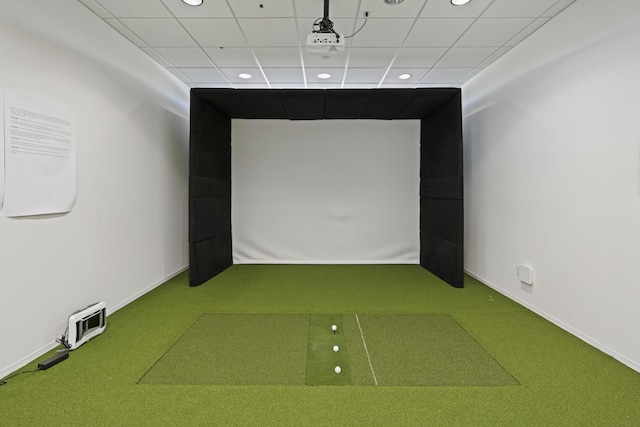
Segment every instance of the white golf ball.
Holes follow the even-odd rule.
[[[334,345],[333,347],[333,351],[336,352],[340,351],[339,350],[339,346],[338,345]]]
[[[337,326],[336,325],[332,325],[331,329],[335,332],[337,330]]]
[[[334,369],[335,373],[339,374],[341,372],[341,368],[340,366],[336,366]]]

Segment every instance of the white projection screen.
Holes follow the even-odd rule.
[[[419,234],[420,136],[420,120],[316,120],[308,121],[231,119],[231,171],[233,263],[297,263],[338,264],[394,263],[419,264],[420,250]]]

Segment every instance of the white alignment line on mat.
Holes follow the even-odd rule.
[[[377,379],[373,368],[368,350],[361,326],[359,320],[357,313],[356,315],[356,319],[360,332],[365,351],[367,356],[369,365],[371,370],[375,385],[378,385]]]

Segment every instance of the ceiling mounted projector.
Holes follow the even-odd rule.
[[[345,46],[344,39],[346,38],[341,34],[337,33],[333,28],[333,23],[329,18],[329,0],[324,0],[324,17],[316,20],[313,25],[313,32],[307,36],[307,51],[312,52],[319,52],[340,51],[344,50]]]
[[[307,51],[312,52],[329,52],[332,50],[341,51],[345,49],[344,37],[340,34],[336,33],[312,33],[307,36]]]

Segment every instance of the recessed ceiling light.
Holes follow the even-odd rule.
[[[182,0],[183,2],[184,3],[191,6],[198,6],[202,4],[203,2],[203,0]]]
[[[327,73],[319,73],[317,76],[318,78],[323,79],[329,79],[331,76],[331,74]]]
[[[451,0],[451,4],[457,6],[464,5],[470,2],[472,0]]]
[[[412,77],[412,74],[406,73],[402,74],[401,73],[398,77],[399,79],[404,80],[408,79]]]
[[[396,5],[401,3],[405,0],[384,0],[384,3],[390,5]]]
[[[238,76],[239,78],[246,79],[251,79],[252,77],[252,75],[248,73],[239,73]]]

